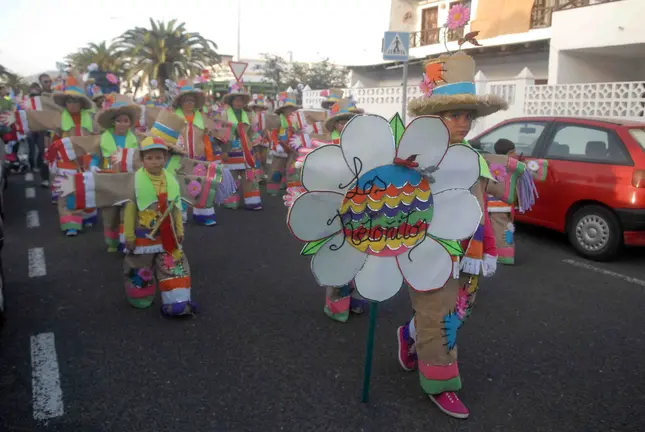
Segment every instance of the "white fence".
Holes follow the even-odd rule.
[[[552,116],[614,118],[645,122],[645,82],[614,82],[583,84],[537,85],[531,72],[526,68],[512,80],[504,81],[490,81],[479,71],[475,77],[475,82],[478,94],[495,94],[504,98],[509,103],[509,109],[479,120],[472,131],[473,135],[482,131],[505,119],[521,116]],[[345,89],[345,96],[352,95],[358,106],[368,112],[389,118],[401,110],[402,100],[402,87],[357,88]],[[305,108],[319,108],[323,99],[320,95],[320,89],[303,92],[303,104]],[[407,94],[408,101],[422,96],[420,88],[416,85],[408,87]]]

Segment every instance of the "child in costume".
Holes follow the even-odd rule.
[[[270,142],[261,127],[261,118],[268,109],[264,94],[255,94],[248,106],[251,110],[251,122],[253,130],[261,136],[261,140],[254,148],[254,154],[256,162],[255,170],[256,176],[256,181],[261,182],[265,182],[267,178],[267,173],[268,169],[267,164],[268,149]]]
[[[262,210],[262,206],[259,185],[254,175],[255,161],[253,154],[253,148],[261,143],[261,136],[253,130],[251,120],[244,108],[250,103],[251,96],[245,89],[241,83],[235,83],[231,88],[230,92],[224,96],[223,100],[228,106],[220,116],[221,120],[231,124],[232,132],[226,142],[220,142],[222,149],[224,163],[231,172],[236,180],[240,182],[240,189],[243,195],[244,205],[245,210]],[[236,193],[226,201],[224,207],[231,209],[240,209],[240,198]]]
[[[186,151],[189,158],[194,159],[210,161],[214,161],[216,157],[208,131],[205,125],[204,118],[202,111],[205,101],[205,95],[201,90],[197,89],[190,84],[188,80],[182,80],[177,84],[178,93],[174,98],[172,102],[172,107],[176,115],[186,120],[187,124],[184,133],[182,134],[183,142],[183,146]],[[198,206],[193,208],[193,218],[196,222],[206,226],[212,226],[216,225],[216,217],[214,208],[202,208]]]
[[[498,263],[506,265],[510,265],[514,264],[515,248],[514,237],[515,227],[513,223],[515,210],[514,207],[492,197],[489,197],[488,208],[489,215],[497,244],[498,254]],[[494,148],[496,154],[515,157],[515,146],[512,141],[505,139],[500,139],[495,143]],[[494,176],[496,171],[493,166],[492,172]]]
[[[114,172],[120,172],[120,164],[112,165],[111,160],[112,156],[120,149],[137,149],[139,140],[131,129],[141,114],[141,108],[128,97],[114,94],[108,96],[106,100],[106,108],[97,115],[97,123],[106,130],[100,136],[100,155],[95,155],[92,161],[92,169],[110,170]],[[104,231],[104,238],[108,248],[108,252],[117,252],[119,244],[120,210],[119,206],[101,209],[102,220]]]
[[[415,312],[413,320],[398,328],[399,361],[404,370],[409,371],[418,366],[420,383],[423,390],[442,412],[456,418],[468,418],[469,411],[455,393],[462,388],[457,361],[457,333],[463,322],[471,312],[478,289],[479,275],[490,276],[496,271],[497,255],[495,240],[487,213],[484,211],[478,228],[471,239],[463,241],[461,245],[465,252],[462,256],[453,256],[453,275],[442,288],[425,292],[409,289],[412,306]],[[409,102],[409,110],[412,116],[439,115],[449,130],[450,146],[459,144],[468,145],[465,139],[471,128],[473,119],[485,116],[506,108],[506,102],[495,95],[476,96],[474,83],[475,65],[473,59],[462,52],[451,55],[444,55],[426,64],[426,71],[440,71],[434,82],[431,94]],[[486,185],[493,180],[485,160],[479,155],[479,179],[471,189],[471,193],[478,199],[481,209],[486,209]]]
[[[327,116],[331,115],[330,110],[332,106],[339,102],[342,98],[343,100],[344,91],[341,89],[332,88],[332,89],[322,91],[320,95],[326,97],[321,103],[321,108],[327,111]]]
[[[143,165],[135,174],[133,195],[124,208],[124,229],[127,251],[123,271],[126,294],[129,302],[136,308],[146,308],[152,305],[157,284],[161,292],[162,302],[162,313],[171,317],[196,313],[196,306],[191,299],[191,281],[189,264],[181,246],[184,236],[180,199],[180,187],[174,176],[167,172],[164,168],[168,155],[168,149],[162,139],[149,137],[141,142],[140,153]]]
[[[293,121],[292,114],[302,107],[297,104],[296,93],[291,93],[283,92],[278,96],[279,107],[275,109],[274,113],[279,116],[280,125],[279,129],[274,129],[271,134],[272,146],[270,153],[272,157],[271,170],[267,187],[267,192],[271,195],[278,195],[281,189],[284,190],[287,188],[287,177],[290,173],[287,171],[292,167],[295,169],[296,152],[291,148],[290,143],[294,135],[299,132],[297,124]]]
[[[64,109],[61,114],[61,125],[56,134],[58,138],[89,135],[94,133],[93,102],[85,95],[84,84],[74,72],[70,72],[65,81],[65,91],[53,93],[53,101]],[[64,202],[58,201],[57,205],[58,209],[60,228],[67,236],[75,236],[82,230],[83,226],[91,226],[97,221],[97,214],[96,209],[88,209],[81,211],[69,211]],[[88,170],[91,157],[70,162],[57,157],[55,164],[57,173],[70,173]]]

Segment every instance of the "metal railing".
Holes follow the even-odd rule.
[[[534,4],[531,14],[530,27],[533,29],[550,27],[552,23],[552,14],[557,11],[597,5],[620,1],[622,0],[555,0],[553,5]]]

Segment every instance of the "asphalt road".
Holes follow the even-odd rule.
[[[158,309],[136,310],[126,304],[120,278],[121,257],[105,253],[100,227],[71,240],[58,233],[54,208],[49,202],[48,191],[20,176],[12,176],[5,198],[6,216],[5,270],[8,320],[0,339],[0,431],[115,431],[124,432],[201,431],[389,431],[486,431],[645,431],[645,325],[645,252],[633,251],[616,264],[587,263],[574,255],[561,237],[541,230],[519,227],[519,265],[503,268],[483,285],[475,312],[460,332],[460,367],[465,387],[459,394],[471,410],[471,418],[460,422],[441,414],[420,391],[416,374],[402,372],[396,359],[395,328],[409,317],[410,305],[404,292],[379,308],[370,403],[361,404],[360,396],[368,316],[354,317],[345,325],[332,322],[322,313],[324,293],[313,281],[306,258],[299,256],[300,245],[289,234],[284,222],[286,211],[280,198],[266,198],[264,213],[219,210],[217,228],[188,226],[186,248],[193,272],[194,299],[202,306],[197,319],[169,320],[160,316]],[[32,373],[37,375],[30,337],[53,332],[63,406],[59,417],[38,421],[32,386]],[[43,247],[46,275],[42,266],[28,267],[30,249]],[[40,224],[27,228],[27,211],[38,211]],[[35,186],[35,198],[27,198],[26,188]]]

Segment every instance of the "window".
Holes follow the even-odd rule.
[[[575,161],[588,162],[622,164],[626,164],[630,163],[630,159],[622,144],[610,131],[581,125],[563,125],[558,128],[548,149],[546,157],[552,159],[571,160]]]
[[[483,136],[478,140],[481,145],[481,150],[486,153],[495,153],[494,146],[497,140],[504,138],[512,141],[515,145],[517,155],[531,156],[539,139],[547,124],[543,122],[518,122],[504,125]]]
[[[629,131],[631,135],[640,145],[643,150],[645,150],[645,129],[632,129]]]
[[[421,46],[427,45],[434,44],[439,42],[439,33],[440,29],[438,23],[438,7],[430,7],[422,10],[421,34],[420,36],[421,42]]]

